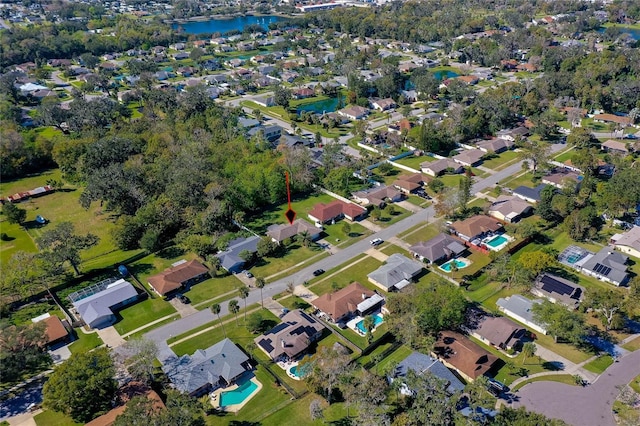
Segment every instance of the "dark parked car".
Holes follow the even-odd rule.
[[[318,276],[324,273],[325,271],[322,269],[317,269],[319,270],[315,270],[313,273],[314,276]]]
[[[183,304],[187,304],[190,303],[190,299],[186,296],[180,293],[179,292],[176,296]]]

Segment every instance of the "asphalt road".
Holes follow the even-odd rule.
[[[40,381],[29,386],[23,390],[14,397],[1,402],[0,403],[0,422],[8,418],[25,413],[31,404],[41,404],[43,398],[42,394],[43,382]]]
[[[536,382],[526,385],[516,393],[517,399],[512,405],[516,407],[524,406],[529,410],[538,412],[552,418],[560,419],[571,425],[580,426],[615,426],[616,424],[612,411],[613,404],[619,392],[617,386],[628,384],[635,377],[640,374],[640,351],[636,351],[626,355],[607,369],[594,383],[584,387],[573,386],[556,382]]]
[[[428,207],[372,235],[368,239],[357,242],[341,250],[334,255],[325,258],[287,277],[271,283],[264,287],[262,295],[266,298],[282,292],[286,290],[288,283],[300,284],[314,277],[312,272],[317,269],[329,270],[347,262],[370,248],[369,239],[379,238],[385,241],[414,226],[434,218],[434,211],[432,207]],[[166,340],[217,319],[209,310],[205,309],[194,314],[177,320],[145,334],[145,338],[155,341],[160,349],[158,358],[161,360],[174,355],[167,345]],[[516,174],[522,170],[522,163],[518,162],[486,178],[478,180],[472,187],[472,194],[481,191],[512,175]],[[246,301],[248,305],[260,302],[260,290],[254,289],[250,293]],[[221,315],[229,314],[227,302],[221,303]],[[552,145],[552,151],[556,152],[562,149],[565,145]],[[244,307],[244,301],[239,300],[240,304]]]

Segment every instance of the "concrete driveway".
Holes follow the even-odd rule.
[[[613,404],[619,393],[618,386],[627,384],[635,377],[640,374],[640,351],[636,351],[620,358],[619,362],[613,364],[592,384],[585,387],[573,386],[556,382],[547,382],[541,381],[528,384],[515,393],[517,399],[511,406],[516,407],[524,406],[529,410],[538,412],[552,418],[560,419],[571,425],[580,426],[616,426],[612,410]]]

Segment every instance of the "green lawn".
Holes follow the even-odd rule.
[[[276,224],[285,224],[287,221],[285,214],[288,208],[287,202],[282,204],[272,206],[266,209],[258,216],[248,218],[244,225],[259,234],[265,234],[269,225]],[[313,194],[306,196],[301,196],[293,198],[291,202],[291,207],[296,213],[296,218],[305,220],[309,222],[308,214],[316,204],[321,203],[328,204],[336,199],[326,194],[321,193],[319,194]]]
[[[284,271],[290,268],[313,257],[316,262],[329,254],[316,245],[305,247],[296,242],[286,247],[286,253],[280,257],[271,257],[263,258],[257,265],[250,268],[251,272],[257,277],[272,277],[270,280],[276,279],[278,275],[286,274],[290,275],[294,270]]]
[[[425,223],[410,229],[404,234],[400,234],[400,238],[407,243],[412,245],[417,243],[421,241],[426,241],[438,235],[440,231],[437,225],[433,224],[426,225]]]
[[[403,345],[397,349],[393,352],[381,360],[374,368],[374,372],[378,371],[378,374],[384,374],[384,372],[388,371],[392,366],[397,364],[403,360],[413,352],[413,350],[407,346]]]
[[[417,206],[424,208],[428,207],[431,203],[431,202],[415,195],[409,195],[406,200],[407,201]]]
[[[196,305],[233,291],[244,285],[239,279],[232,275],[225,275],[223,276],[217,276],[194,285],[185,293],[190,299],[192,304]]]
[[[35,244],[26,238],[37,239],[45,231],[64,221],[72,222],[75,226],[75,231],[79,234],[91,233],[99,237],[99,241],[97,245],[81,252],[83,262],[80,268],[85,271],[96,268],[105,267],[124,260],[140,252],[139,250],[126,252],[118,250],[113,243],[110,233],[113,228],[113,216],[109,213],[102,210],[97,202],[87,210],[81,207],[78,201],[83,190],[67,184],[63,190],[24,202],[20,203],[19,207],[27,210],[27,216],[25,224],[26,233],[10,226],[4,231],[5,224],[2,224],[3,231],[16,239],[9,242],[0,242],[0,261],[6,262],[15,251],[20,250],[36,251]],[[0,196],[7,196],[19,191],[26,191],[39,186],[44,186],[49,179],[61,180],[61,172],[55,169],[31,177],[0,183]],[[35,222],[36,215],[41,215],[51,222],[43,227],[39,226]]]
[[[121,318],[114,326],[118,333],[122,335],[141,327],[153,321],[169,315],[176,314],[176,309],[168,302],[158,297],[153,299],[149,298],[133,305],[120,310],[118,314]]]
[[[380,290],[379,288],[368,281],[367,275],[382,265],[382,262],[372,257],[366,257],[365,259],[356,263],[350,262],[343,264],[340,268],[349,264],[353,265],[343,271],[333,276],[329,273],[325,273],[325,279],[310,285],[308,288],[319,296],[332,291],[332,283],[336,283],[341,288],[345,287],[355,281],[359,282],[364,286],[373,290]]]
[[[530,172],[525,172],[503,182],[498,182],[501,186],[505,186],[509,188],[514,189],[522,185],[531,187],[535,186],[532,180],[533,176]]]
[[[379,220],[375,220],[370,217],[369,220],[374,223],[380,226],[385,227],[389,226],[407,217],[413,213],[397,205],[393,205],[394,212],[393,216],[389,211],[389,207],[392,205],[388,205],[382,212],[381,216]]]
[[[386,244],[380,249],[379,250],[385,254],[389,256],[393,254],[398,253],[408,257],[409,256],[410,256],[408,251],[403,248],[391,243],[387,244]]]
[[[50,410],[46,410],[41,413],[34,416],[34,420],[37,426],[79,426],[83,424],[74,422],[71,418],[62,413]]]
[[[629,384],[629,385],[636,393],[640,394],[640,375],[637,375]]]
[[[409,156],[395,161],[398,163],[412,168],[420,172],[421,168],[420,166],[422,163],[435,161],[438,160],[434,157],[424,155],[426,156]]]
[[[572,158],[575,153],[573,150],[568,150],[555,157],[555,160],[559,162],[563,163],[568,160]]]
[[[497,155],[499,156],[483,162],[482,166],[495,170],[501,170],[506,167],[510,165],[514,162],[520,158],[521,153],[510,150]]]
[[[588,363],[583,366],[587,370],[597,374],[602,374],[609,366],[613,364],[613,358],[609,355],[603,355]]]
[[[536,377],[530,379],[520,383],[513,388],[512,391],[515,391],[521,388],[527,384],[540,381],[549,381],[563,383],[569,385],[577,386],[577,385],[573,376],[566,374],[554,374],[552,375],[548,375]]]
[[[259,424],[267,426],[271,425],[275,426],[294,425],[300,425],[351,424],[346,418],[347,411],[344,403],[334,403],[329,406],[324,398],[316,394],[308,394],[302,398],[288,404],[283,408],[264,418]],[[321,401],[323,409],[324,419],[312,421],[310,415],[309,405],[316,399]],[[352,417],[355,410],[352,406],[351,411]]]
[[[636,337],[636,338],[621,346],[625,349],[631,351],[635,351],[639,349],[640,349],[640,337]]]
[[[75,332],[78,338],[78,339],[68,346],[72,353],[83,353],[95,348],[103,344],[103,342],[96,332],[86,334],[80,330],[76,328]]]

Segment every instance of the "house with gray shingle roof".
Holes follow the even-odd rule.
[[[465,385],[457,376],[438,360],[427,355],[417,352],[413,352],[399,363],[388,378],[390,382],[404,378],[410,370],[414,372],[418,375],[429,373],[447,384],[447,391],[450,395],[456,392],[460,392],[464,389]],[[411,395],[412,391],[407,386],[402,384],[400,392],[405,395]]]
[[[245,263],[245,261],[239,256],[242,251],[248,251],[254,253],[257,251],[257,245],[260,240],[260,238],[256,236],[246,238],[242,237],[232,240],[229,244],[227,250],[226,250],[215,255],[221,260],[221,266],[226,270],[230,272],[237,272],[241,271]]]
[[[267,236],[271,237],[274,242],[280,243],[286,239],[302,233],[307,232],[312,240],[315,240],[319,237],[322,230],[319,228],[302,219],[297,219],[291,225],[287,224],[275,224],[268,227]]]
[[[77,292],[69,296],[76,311],[87,325],[92,328],[102,328],[112,325],[116,320],[115,311],[137,300],[138,298],[138,293],[131,283],[122,279],[117,279],[110,282],[99,283],[96,292],[85,297]]]
[[[461,255],[466,249],[466,247],[453,237],[442,233],[431,239],[425,242],[420,242],[410,247],[409,250],[413,255],[423,261],[427,261],[430,263],[434,263]]]
[[[423,268],[421,264],[398,253],[394,253],[387,259],[385,264],[367,276],[370,282],[387,291],[399,290],[409,285],[414,278],[422,272]]]
[[[301,310],[297,309],[289,312],[282,317],[282,322],[269,331],[258,337],[254,341],[258,347],[264,351],[272,360],[287,359],[293,359],[306,350],[310,345],[321,337],[325,327],[320,321]]]
[[[579,266],[582,273],[592,276],[602,281],[608,282],[617,286],[623,285],[628,281],[629,277],[626,264],[628,260],[627,256],[615,251],[610,247],[604,247],[599,251],[591,256],[587,256],[583,262],[580,262]]]
[[[248,356],[229,339],[225,339],[206,349],[197,349],[193,355],[184,355],[180,357],[171,357],[163,361],[162,369],[171,382],[174,388],[181,392],[194,396],[198,396],[221,387],[226,387],[233,383],[246,372],[252,369]]]

